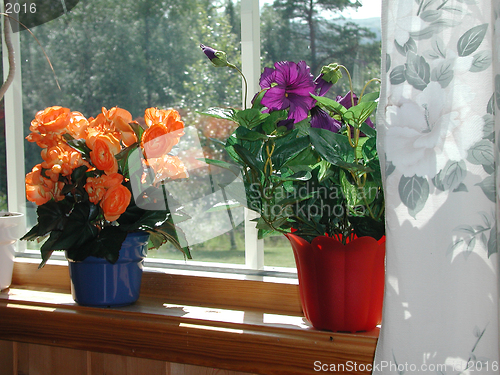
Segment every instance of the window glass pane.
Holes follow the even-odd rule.
[[[312,75],[316,77],[320,72],[322,66],[332,63],[345,65],[352,75],[354,92],[359,93],[368,79],[380,76],[381,51],[380,40],[380,14],[381,2],[377,0],[365,0],[362,7],[356,10],[347,8],[340,13],[338,6],[344,1],[305,2],[301,1],[278,0],[264,2],[261,12],[261,39],[263,67],[272,67],[275,61],[297,61],[304,60],[310,66]],[[285,237],[270,237],[264,239],[265,266],[295,266],[291,247]],[[338,95],[344,96],[349,90],[349,83],[345,76],[326,95],[334,98]],[[377,86],[370,85],[366,92],[374,90]],[[316,14],[311,21],[308,17],[310,13]]]
[[[116,106],[127,109],[138,122],[142,122],[145,108],[174,108],[179,111],[186,126],[186,134],[174,149],[191,168],[189,180],[172,182],[168,187],[190,211],[191,221],[179,224],[194,245],[192,250],[193,260],[244,263],[243,232],[242,228],[243,210],[236,210],[230,218],[226,211],[206,213],[206,207],[225,193],[218,182],[231,178],[215,168],[209,168],[198,160],[204,157],[225,157],[215,140],[224,140],[233,130],[233,124],[202,117],[196,112],[214,106],[241,106],[241,78],[231,70],[214,68],[198,46],[202,43],[226,51],[236,65],[240,61],[239,9],[230,1],[181,0],[82,0],[64,15],[31,29],[46,52],[54,68],[53,73],[37,41],[27,31],[21,31],[23,98],[25,135],[29,134],[30,123],[37,112],[51,106],[58,105],[80,112],[87,118],[97,116],[103,107],[110,109]],[[41,163],[40,148],[35,143],[25,142],[25,168],[28,173],[37,163]],[[150,251],[150,256],[183,259],[182,254],[170,250],[167,245],[158,252]],[[28,227],[35,223],[35,204],[28,202]],[[44,12],[60,12],[51,1],[54,9],[44,8]]]

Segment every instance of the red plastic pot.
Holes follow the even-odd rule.
[[[385,265],[385,240],[378,241],[370,237],[363,237],[357,238],[345,245],[333,238],[324,236],[317,237],[311,243],[293,234],[286,235],[292,245],[298,273],[300,297],[304,314],[315,328],[324,330],[352,332],[373,330],[381,321],[384,289]]]

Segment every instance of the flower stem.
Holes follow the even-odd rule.
[[[234,69],[240,74],[244,81],[245,92],[244,93],[244,109],[247,109],[248,88],[248,84],[246,78],[241,70],[236,66],[234,64],[228,63],[227,66]]]

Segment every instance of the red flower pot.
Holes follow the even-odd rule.
[[[357,238],[345,245],[333,238],[324,236],[317,237],[311,243],[293,234],[287,234],[293,250],[298,272],[300,297],[304,314],[315,328],[324,330],[354,332],[372,330],[381,322],[385,271],[385,239],[378,241],[371,237],[365,237]]]

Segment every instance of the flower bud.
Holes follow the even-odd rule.
[[[323,80],[329,83],[335,84],[342,76],[342,74],[340,70],[340,66],[336,63],[333,63],[323,67],[321,71],[322,77]]]
[[[227,57],[225,52],[216,50],[213,48],[200,44],[200,47],[208,58],[209,58],[213,65],[217,67],[223,67],[228,66]]]

